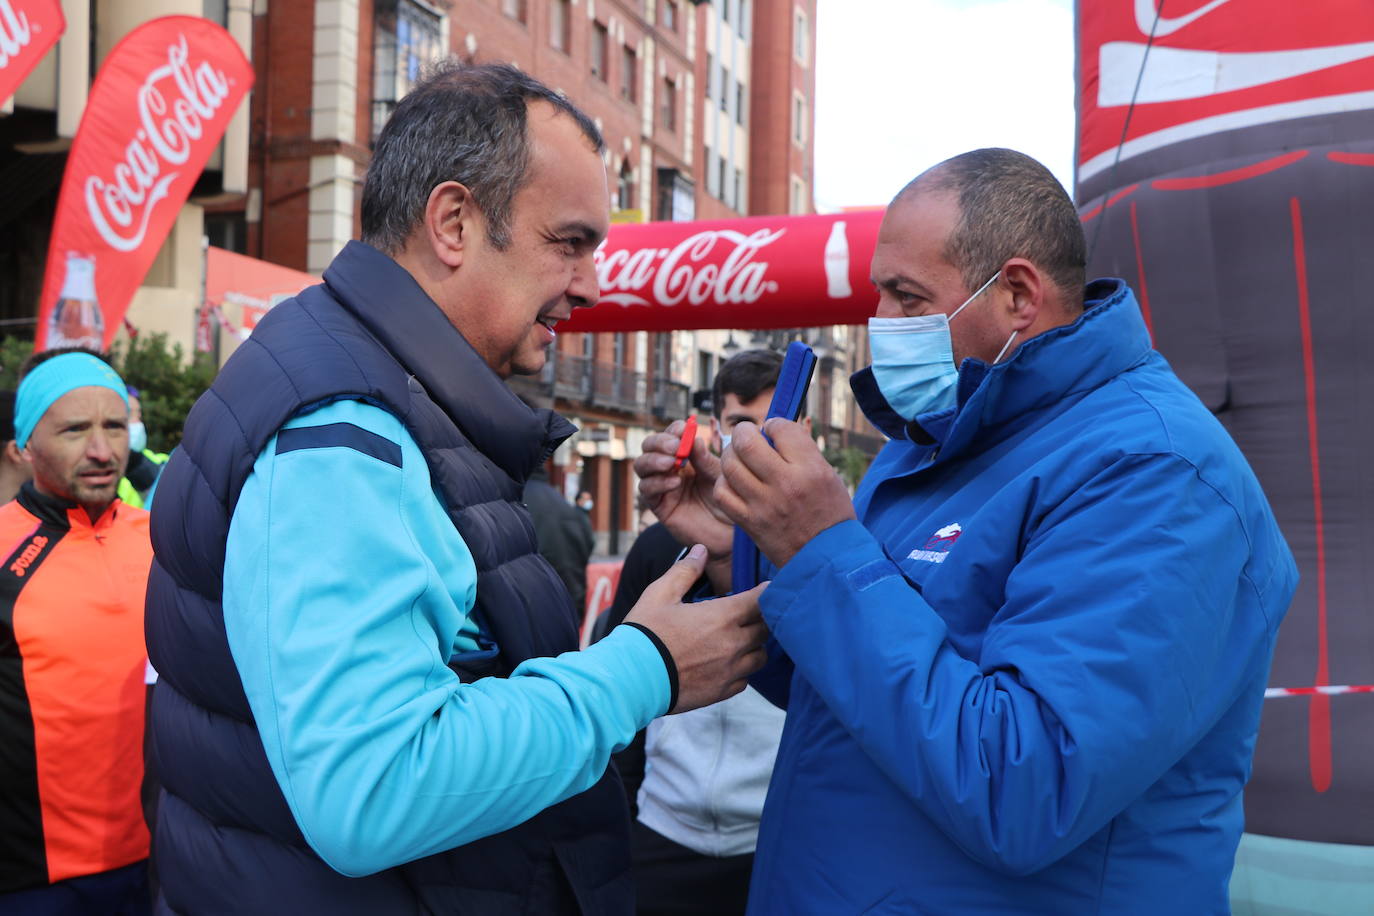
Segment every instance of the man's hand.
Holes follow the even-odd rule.
[[[720,472],[720,462],[700,439],[694,441],[687,467],[677,469],[675,454],[685,426],[685,421],[676,421],[663,432],[650,435],[644,440],[642,454],[634,460],[634,471],[640,479],[639,491],[648,506],[680,543],[705,545],[713,562],[729,558],[733,540],[733,524],[715,505],[712,492]]]
[[[749,534],[764,555],[780,568],[816,535],[838,523],[856,518],[850,496],[833,467],[824,458],[807,432],[799,424],[775,417],[764,424],[775,445],[770,446],[756,425],[744,421],[735,426],[730,449],[726,450],[714,492],[716,505]]]
[[[658,637],[675,663],[678,680],[678,699],[670,713],[683,712],[720,701],[743,691],[748,677],[761,668],[767,658],[763,647],[769,635],[759,613],[758,599],[766,584],[740,594],[686,605],[681,599],[705,569],[706,549],[699,544],[646,589],[624,621],[647,628]]]

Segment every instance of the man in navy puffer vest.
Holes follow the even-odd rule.
[[[526,479],[574,429],[564,419],[524,406],[501,380],[541,370],[556,322],[599,298],[591,254],[607,230],[608,198],[599,132],[572,104],[514,68],[446,65],[404,98],[381,134],[363,193],[363,243],[349,243],[314,287],[273,309],[188,417],[184,442],[161,477],[146,627],[151,659],[161,674],[151,716],[153,751],[165,780],[154,843],[165,913],[315,913],[628,914],[632,909],[626,804],[608,757],[655,717],[733,696],[763,661],[756,594],[683,606],[682,595],[703,572],[705,551],[698,547],[649,590],[623,626],[586,652],[577,649],[576,615],[563,585],[542,557],[520,495]]]

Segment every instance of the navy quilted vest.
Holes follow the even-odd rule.
[[[402,268],[372,248],[353,241],[333,262],[320,285],[274,308],[187,417],[184,440],[160,479],[152,526],[155,560],[150,575],[146,622],[150,656],[159,673],[150,726],[163,788],[154,847],[165,913],[471,914],[628,914],[633,910],[626,801],[613,768],[595,786],[506,832],[368,877],[348,879],[326,866],[305,843],[270,769],[225,636],[221,599],[227,533],[236,500],[259,452],[287,419],[308,407],[343,397],[366,399],[400,417],[426,457],[433,481],[478,566],[476,616],[500,647],[499,674],[526,660],[577,648],[577,620],[564,586],[538,553],[529,515],[519,501],[525,479],[574,428],[555,414],[527,409],[488,367]]]

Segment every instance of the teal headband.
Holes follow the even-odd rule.
[[[92,386],[109,388],[119,394],[127,407],[128,399],[126,386],[115,370],[102,360],[88,353],[72,352],[53,357],[33,368],[21,381],[16,395],[15,412],[15,439],[19,448],[24,448],[39,420],[58,399],[76,388]]]

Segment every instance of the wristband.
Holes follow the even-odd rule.
[[[662,657],[668,677],[670,692],[670,701],[666,710],[670,712],[676,707],[679,697],[679,679],[676,663],[666,646],[657,635],[647,627],[636,622],[626,621],[622,625],[634,628],[642,632],[649,639],[659,652]]]

